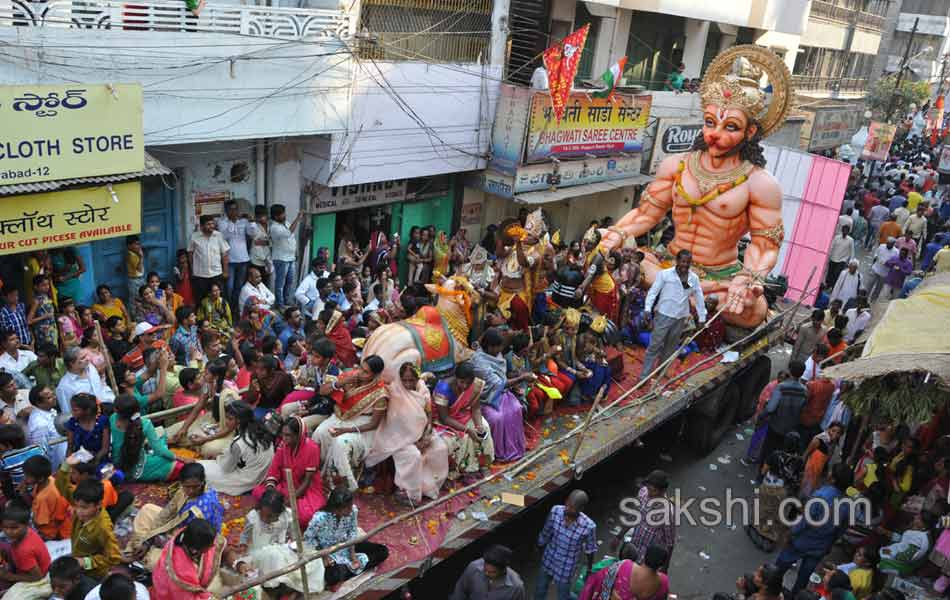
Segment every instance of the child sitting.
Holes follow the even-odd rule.
[[[4,600],[47,600],[52,593],[48,575],[51,559],[47,548],[39,534],[29,526],[30,510],[16,501],[7,504],[0,518],[0,527],[9,540],[11,564],[0,567],[0,582],[13,585],[3,594]]]
[[[55,408],[57,399],[52,388],[45,386],[34,386],[29,393],[29,400],[32,407],[27,425],[27,437],[29,443],[41,446],[52,463],[52,468],[56,470],[65,458],[66,448],[64,444],[60,443],[53,444],[52,441],[60,437],[55,425],[57,414]]]
[[[48,386],[54,388],[56,387],[65,373],[65,367],[62,359],[56,346],[49,344],[43,344],[38,347],[36,352],[37,358],[25,368],[22,372],[26,377],[32,377],[36,386]]]
[[[837,570],[847,574],[850,580],[853,594],[857,600],[863,600],[871,595],[877,586],[875,580],[877,576],[876,568],[879,561],[877,548],[872,546],[863,546],[856,549],[851,563],[842,564],[837,566]]]
[[[297,553],[287,545],[293,520],[291,510],[286,505],[286,498],[274,488],[264,491],[255,509],[248,513],[244,529],[241,534],[241,551],[246,554],[246,558],[236,560],[236,570],[244,574],[252,568],[261,573],[268,573],[285,567],[298,559]],[[268,582],[263,585],[270,590],[277,589],[277,595],[282,596],[289,591],[294,597],[301,597],[303,590],[302,580],[299,569]],[[322,591],[324,587],[324,560],[315,560],[307,564],[308,589],[311,593]]]
[[[70,556],[63,556],[53,561],[49,568],[50,583],[54,596],[63,600],[84,600],[87,594],[99,584],[96,580],[84,574],[78,561]]]
[[[56,488],[52,475],[51,463],[45,456],[33,456],[24,462],[23,466],[24,474],[24,487],[32,499],[33,525],[44,540],[63,540],[70,537],[72,526],[72,518],[69,504]]]
[[[70,402],[72,415],[66,422],[65,426],[68,443],[68,453],[72,454],[83,448],[93,455],[92,462],[99,463],[108,459],[108,455],[110,443],[110,431],[108,417],[100,414],[95,396],[87,393],[78,393],[73,396]]]
[[[880,570],[885,573],[895,573],[901,576],[911,574],[920,564],[922,560],[926,557],[931,545],[930,530],[936,525],[936,516],[923,510],[915,516],[909,528],[901,534],[889,531],[882,527],[878,530],[881,534],[890,535],[893,543],[880,549],[879,554],[881,558],[879,566]]]
[[[72,532],[72,556],[78,560],[85,573],[94,578],[99,579],[103,578],[113,566],[119,564],[121,557],[110,517],[102,506],[103,498],[103,483],[89,477],[78,484],[72,494],[74,521]]]
[[[874,448],[872,457],[865,456],[859,463],[856,469],[854,478],[855,482],[853,486],[847,489],[847,496],[854,497],[864,492],[880,479],[886,469],[888,461],[888,451],[883,447],[879,446]]]
[[[134,495],[127,490],[117,492],[112,482],[106,477],[100,478],[101,473],[98,464],[92,461],[81,462],[74,456],[69,456],[56,474],[55,479],[56,486],[60,493],[68,502],[72,503],[74,490],[81,482],[87,479],[101,481],[103,488],[103,497],[102,504],[114,524],[119,518],[134,502]],[[107,470],[112,471],[111,465],[107,465]]]

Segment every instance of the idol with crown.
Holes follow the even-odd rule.
[[[776,180],[764,169],[765,161],[759,142],[781,126],[793,100],[788,69],[778,56],[765,47],[742,45],[723,51],[708,67],[700,89],[703,129],[689,152],[671,155],[658,166],[657,178],[644,189],[637,207],[621,218],[616,225],[601,231],[600,248],[611,249],[632,245],[671,212],[676,234],[663,253],[641,247],[646,256],[642,264],[645,285],[651,285],[658,271],[672,265],[672,256],[684,249],[693,254],[693,269],[700,277],[704,294],[717,294],[727,323],[752,329],[763,322],[768,311],[762,282],[776,264],[783,235],[781,212],[782,192]],[[740,262],[738,252],[738,241],[748,234],[751,240]],[[763,89],[763,74],[769,87]]]

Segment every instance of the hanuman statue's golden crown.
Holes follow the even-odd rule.
[[[711,104],[716,105],[723,109],[738,109],[758,120],[766,107],[766,98],[764,93],[760,88],[761,70],[756,68],[743,58],[738,58],[733,68],[737,73],[731,73],[715,79],[709,78],[703,82],[700,88],[701,99],[704,107]]]
[[[706,70],[700,92],[703,108],[711,104],[716,105],[723,109],[738,109],[757,121],[761,133],[764,138],[782,125],[794,99],[794,93],[791,87],[791,76],[786,65],[771,49],[753,45],[742,45],[729,48],[715,57]],[[769,91],[768,95],[762,88],[763,75],[767,76]]]

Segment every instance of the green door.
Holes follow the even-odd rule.
[[[331,265],[335,259],[336,217],[336,213],[326,213],[314,215],[312,219],[312,231],[311,258],[316,257],[319,247],[327,247],[329,250],[329,261]]]
[[[444,195],[416,202],[393,206],[392,214],[393,222],[393,228],[398,230],[402,241],[399,262],[400,280],[405,282],[408,274],[408,264],[406,258],[406,246],[410,238],[409,233],[413,226],[425,227],[431,224],[439,231],[445,231],[447,235],[451,235],[454,202],[452,194],[450,190]]]

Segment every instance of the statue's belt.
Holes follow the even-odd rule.
[[[734,263],[720,267],[705,267],[692,262],[691,269],[697,274],[700,279],[704,279],[716,281],[730,280],[743,269],[743,265],[737,259]],[[662,253],[657,253],[657,257],[662,267],[667,268],[674,266],[675,262],[675,258],[666,250]]]

